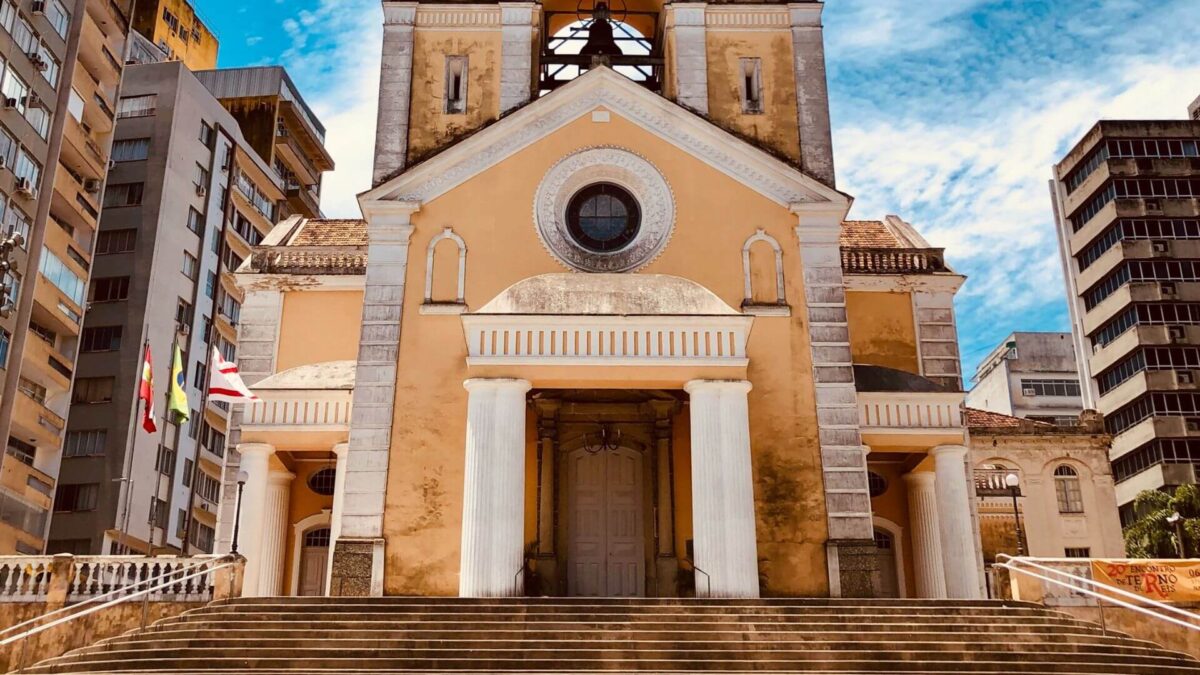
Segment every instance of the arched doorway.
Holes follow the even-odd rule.
[[[330,543],[330,529],[327,525],[309,530],[303,534],[299,567],[299,582],[297,594],[301,596],[323,596],[327,592],[325,587]]]
[[[643,517],[643,453],[624,447],[592,453],[586,448],[579,448],[567,454],[568,567],[567,572],[568,594],[572,596],[599,597],[640,597],[645,595],[645,551]]]
[[[899,578],[899,571],[897,567],[897,542],[893,534],[877,527],[874,531],[874,538],[876,547],[877,567],[879,571],[880,583],[878,597],[887,598],[897,598],[901,597]]]

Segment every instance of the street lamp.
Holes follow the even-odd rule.
[[[1017,540],[1017,552],[1019,557],[1027,555],[1028,552],[1021,523],[1017,500],[1019,491],[1019,476],[1015,473],[1008,473],[1005,478],[1005,484],[1008,488],[1012,497],[1014,518]]]
[[[245,484],[248,480],[249,476],[245,470],[240,470],[237,475],[237,482],[238,486],[237,499],[235,509],[235,520],[230,553],[234,554],[238,554],[238,540],[240,525],[240,516],[242,504],[242,497]]]
[[[1176,545],[1178,556],[1181,560],[1186,557],[1185,546],[1183,535],[1183,517],[1176,511],[1166,518],[1167,522],[1173,526],[1175,530],[1176,540]]]

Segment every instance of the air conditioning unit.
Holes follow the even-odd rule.
[[[1036,389],[1032,388],[1022,388],[1022,396],[1036,396],[1037,394]]]
[[[9,110],[17,108],[18,104],[18,99],[10,97],[6,97],[4,100],[4,108]]]
[[[101,182],[97,179],[86,179],[84,183],[84,189],[88,192],[94,194],[99,192],[101,186]]]
[[[35,93],[31,93],[25,97],[25,102],[28,107],[32,107],[37,108],[43,107],[43,102],[40,96]]]
[[[16,191],[22,195],[31,198],[36,197],[36,189],[28,178],[21,177],[16,181]]]
[[[27,55],[34,68],[40,71],[48,70],[49,64],[39,52],[32,52]]]
[[[46,8],[46,2],[43,0],[34,0],[31,4],[30,12],[37,15],[44,15]]]
[[[207,197],[207,188],[203,185],[196,185],[196,195],[200,197]]]
[[[1186,342],[1186,333],[1183,326],[1169,326],[1168,329],[1169,338],[1171,343],[1182,343]]]

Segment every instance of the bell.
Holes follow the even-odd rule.
[[[582,55],[595,56],[622,55],[621,51],[615,42],[611,22],[611,12],[606,2],[597,2],[592,12],[593,20],[590,25],[588,38],[580,53]]]

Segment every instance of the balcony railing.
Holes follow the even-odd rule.
[[[842,248],[841,252],[842,268],[846,274],[930,274],[947,271],[944,256],[944,249],[939,249]]]
[[[945,431],[960,432],[965,428],[961,408],[964,394],[957,392],[859,392],[857,396],[860,414],[860,426],[864,432],[909,433],[940,432]]]
[[[1006,469],[976,469],[974,475],[977,497],[1012,497],[1012,490],[1006,486],[1006,477],[1014,472]],[[1017,488],[1017,495],[1021,497],[1021,490],[1018,484]]]

